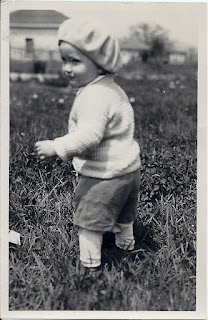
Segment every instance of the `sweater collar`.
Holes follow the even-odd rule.
[[[99,81],[105,77],[107,76],[105,75],[101,75],[99,76],[85,86],[84,87],[80,87],[76,93],[76,95],[78,95],[87,87]]]

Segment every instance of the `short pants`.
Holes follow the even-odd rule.
[[[137,208],[138,196],[140,185],[140,171],[139,169],[134,172],[110,179],[100,179],[83,176],[79,176],[78,184],[75,193],[75,205],[74,224],[86,229],[90,230],[106,232],[107,231],[112,231],[115,224],[117,223],[129,223],[135,220],[137,216]]]

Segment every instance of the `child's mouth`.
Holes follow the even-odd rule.
[[[69,78],[70,83],[74,83],[76,80],[75,78]]]
[[[70,81],[75,79],[75,77],[71,76],[69,72],[66,72],[64,73],[65,75]]]

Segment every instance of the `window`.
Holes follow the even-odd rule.
[[[34,52],[34,42],[32,38],[26,38],[26,53],[29,54]]]

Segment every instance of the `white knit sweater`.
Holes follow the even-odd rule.
[[[76,97],[70,114],[68,126],[69,130],[68,134],[54,140],[55,149],[58,156],[64,160],[68,160],[69,158],[73,158],[73,164],[76,171],[85,176],[108,179],[134,171],[140,167],[140,149],[138,143],[133,139],[134,131],[134,116],[132,107],[125,93],[114,81],[112,76],[100,76],[89,84],[79,90]]]

